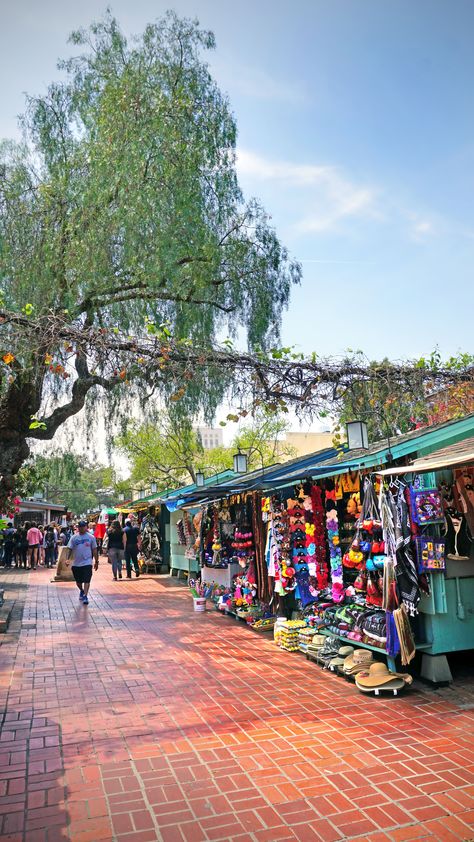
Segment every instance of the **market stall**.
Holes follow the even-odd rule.
[[[474,647],[474,580],[471,549],[464,549],[474,509],[472,490],[474,479],[465,467],[452,484],[432,470],[416,470],[416,461],[443,447],[457,447],[474,435],[474,415],[463,419],[420,430],[335,457],[320,454],[271,469],[257,478],[254,473],[228,484],[226,489],[207,488],[205,500],[187,494],[181,502],[185,509],[201,504],[201,517],[192,519],[201,574],[206,591],[222,612],[246,621],[255,628],[258,622],[275,626],[275,641],[284,650],[311,653],[315,634],[328,639],[318,656],[322,665],[338,670],[353,653],[365,652],[367,676],[355,666],[347,674],[356,678],[362,692],[402,691],[412,681],[407,673],[397,673],[396,668],[413,667],[417,651],[423,655],[422,674],[435,682],[450,680],[446,659],[434,661],[435,656]],[[448,552],[448,536],[454,548]]]
[[[417,528],[414,537],[419,568],[428,576],[428,590],[422,594],[419,606],[419,634],[425,642],[422,654],[421,675],[431,681],[443,682],[452,680],[447,654],[474,648],[474,437],[462,442],[416,460],[408,468],[390,469],[381,472],[386,482],[403,481],[414,491],[416,506],[414,517]]]

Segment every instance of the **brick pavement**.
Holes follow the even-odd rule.
[[[466,676],[462,682],[440,691],[420,686],[397,699],[367,698],[343,681],[311,664],[298,654],[284,655],[269,640],[214,612],[195,616],[187,590],[165,577],[113,582],[106,562],[94,578],[90,607],[80,605],[73,584],[50,584],[50,571],[0,573],[6,586],[30,579],[23,614],[0,641],[0,695],[4,713],[0,738],[0,842],[156,842],[197,842],[228,840],[235,842],[335,842],[339,840],[474,840],[474,678]]]

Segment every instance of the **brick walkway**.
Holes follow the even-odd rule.
[[[7,587],[30,575],[22,620],[17,617],[0,646],[0,688],[3,716],[0,753],[1,842],[51,842],[68,839],[78,842],[184,842],[231,839],[240,842],[334,842],[341,839],[380,840],[466,840],[474,838],[474,678],[466,677],[454,687],[436,691],[421,687],[396,700],[365,698],[352,686],[294,654],[285,656],[269,641],[236,622],[213,613],[194,615],[187,590],[166,578],[112,582],[109,565],[102,563],[88,608],[79,604],[74,585],[49,583],[50,571],[0,574]]]

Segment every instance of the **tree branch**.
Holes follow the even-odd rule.
[[[117,290],[108,292],[102,291],[96,294],[92,294],[78,304],[78,312],[83,312],[88,309],[95,307],[101,307],[108,304],[114,304],[134,300],[138,298],[146,300],[159,301],[165,301],[214,307],[224,312],[229,313],[235,310],[234,306],[225,307],[214,300],[208,300],[195,298],[191,293],[187,295],[182,295],[163,292],[156,290],[149,290],[145,282],[138,283],[127,287],[122,287],[118,292]]]
[[[107,379],[98,375],[93,375],[89,372],[85,355],[81,353],[77,354],[75,366],[78,376],[73,385],[71,398],[69,402],[58,407],[47,418],[41,419],[46,425],[46,429],[39,428],[29,431],[28,437],[40,440],[51,440],[60,426],[69,418],[75,415],[84,407],[87,394],[94,386],[99,385],[108,392],[121,382],[120,378]]]

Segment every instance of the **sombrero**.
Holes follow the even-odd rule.
[[[382,691],[397,691],[401,690],[405,688],[406,684],[404,680],[399,678],[394,678],[379,686],[373,687],[364,687],[357,683],[357,676],[356,679],[356,685],[361,692],[367,693],[373,693],[377,694]]]
[[[364,649],[357,649],[351,656],[345,659],[343,668],[345,673],[352,674],[362,671],[367,671],[373,662],[373,655],[371,651]]]
[[[386,686],[391,682],[402,681],[402,685],[412,683],[412,677],[407,674],[401,674],[389,671],[387,665],[382,662],[375,662],[370,665],[369,671],[362,671],[356,675],[356,684],[359,689],[364,690],[371,690]],[[392,689],[390,686],[386,689]],[[395,686],[393,689],[397,689]]]
[[[318,634],[314,634],[309,644],[308,645],[308,649],[317,650],[324,646],[327,639],[325,635]]]

